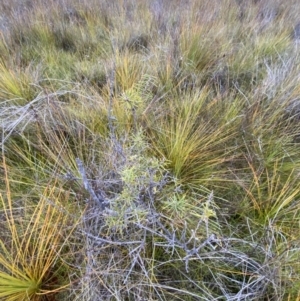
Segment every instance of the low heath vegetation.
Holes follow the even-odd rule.
[[[0,300],[17,301],[27,300],[42,301],[124,301],[167,300],[289,301],[300,300],[300,60],[300,7],[297,0],[186,0],[115,0],[48,0],[1,0],[0,6]]]

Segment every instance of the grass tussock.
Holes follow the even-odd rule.
[[[1,151],[0,206],[0,300],[129,300],[254,300],[300,300],[300,237],[299,172],[300,168],[299,35],[299,6],[296,0],[288,0],[283,4],[276,0],[258,1],[136,1],[77,1],[39,1],[1,1],[0,6],[0,146]]]
[[[5,195],[1,195],[1,226],[3,230],[1,237],[1,250],[0,263],[1,267],[0,280],[0,298],[7,300],[47,300],[59,292],[67,288],[70,284],[66,271],[69,270],[64,258],[68,253],[68,241],[76,224],[76,222],[71,214],[66,214],[68,205],[68,195],[58,191],[54,185],[49,186],[37,202],[33,202],[30,198],[24,198],[17,202],[13,202],[11,195],[6,163],[3,159],[3,167],[5,172],[6,190]],[[73,226],[71,220],[75,221]]]

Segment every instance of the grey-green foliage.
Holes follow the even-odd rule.
[[[110,206],[109,213],[106,218],[106,222],[109,227],[113,227],[115,231],[122,233],[130,224],[138,223],[146,219],[149,207],[147,202],[153,202],[153,198],[158,187],[161,186],[165,176],[166,171],[163,161],[153,157],[148,156],[147,151],[147,145],[145,142],[142,132],[138,130],[129,142],[128,148],[123,150],[126,157],[123,164],[120,168],[119,173],[122,184],[122,188],[121,192],[116,194],[114,198],[110,202]]]

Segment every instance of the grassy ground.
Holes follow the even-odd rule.
[[[300,300],[300,146],[300,79],[299,75],[300,21],[300,7],[297,0],[235,1],[199,0],[134,0],[98,1],[94,0],[36,1],[0,0],[0,126],[1,140],[0,217],[0,299],[9,301],[30,300],[140,300],[258,300]]]

